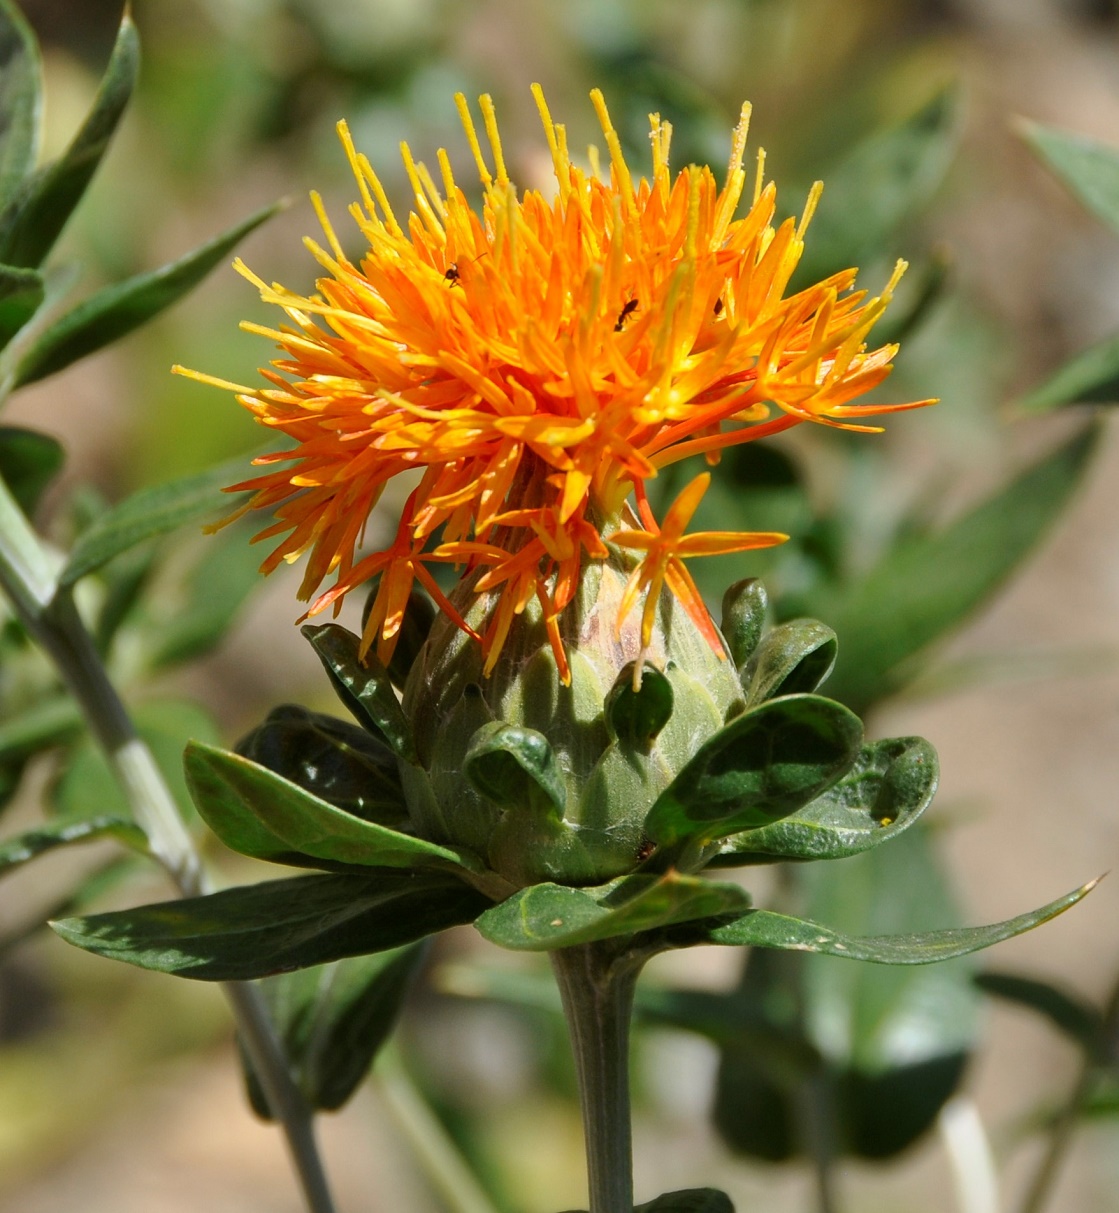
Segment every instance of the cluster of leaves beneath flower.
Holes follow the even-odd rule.
[[[506,948],[534,953],[607,940],[636,956],[696,944],[749,945],[913,966],[962,955],[1028,929],[1079,900],[1083,889],[1029,914],[993,926],[905,935],[856,936],[805,918],[752,907],[742,886],[700,876],[701,867],[844,858],[878,847],[909,828],[931,801],[938,777],[935,752],[917,737],[864,743],[861,722],[848,708],[814,693],[835,660],[836,636],[823,624],[803,619],[763,631],[766,601],[760,582],[746,581],[727,591],[722,627],[742,681],[744,707],[701,747],[656,799],[646,817],[647,855],[633,872],[593,888],[544,882],[516,890],[487,869],[483,857],[421,837],[411,830],[399,769],[417,761],[409,725],[393,687],[393,673],[358,655],[359,637],[333,623],[304,629],[355,724],[290,707],[279,708],[233,752],[195,741],[186,747],[185,770],[195,806],[225,844],[255,858],[323,871],[226,890],[214,895],[53,923],[61,937],[87,950],[154,970],[207,980],[248,980],[286,973],[271,985],[300,1069],[309,1035],[299,1027],[322,988],[292,971],[406,947],[444,929],[472,921],[485,938]],[[515,728],[502,738],[486,727],[467,757],[465,774],[481,794],[552,812],[552,757],[545,738]],[[647,752],[672,712],[671,683],[651,666],[635,691],[632,667],[623,670],[603,709],[614,745]],[[307,1094],[321,1107],[326,1097],[310,1083]]]

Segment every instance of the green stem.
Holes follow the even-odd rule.
[[[453,1213],[496,1213],[496,1208],[439,1119],[428,1105],[400,1063],[388,1055],[378,1066],[378,1087],[385,1103],[420,1163],[433,1188]]]
[[[1050,1128],[1048,1141],[1040,1162],[1028,1186],[1020,1208],[1020,1213],[1040,1213],[1047,1202],[1072,1140],[1084,1106],[1091,1092],[1096,1075],[1098,1056],[1086,1051],[1075,1083],[1065,1103],[1056,1116]],[[1119,1021],[1119,981],[1117,981],[1108,999],[1103,1016],[1103,1035],[1105,1040],[1114,1039]]]
[[[575,1060],[580,1093],[588,1171],[589,1213],[633,1213],[632,1150],[629,1089],[629,1028],[640,961],[621,952],[611,943],[595,943],[557,950],[550,955],[560,993]]]
[[[140,739],[67,590],[58,590],[49,558],[4,483],[0,479],[0,583],[25,627],[48,655],[81,708],[90,729],[105,754],[138,821],[147,834],[152,854],[166,868],[183,896],[207,892],[206,880],[196,853],[167,786],[146,744]],[[295,1084],[257,988],[247,982],[222,985],[241,1036],[277,1121],[282,1126],[310,1213],[334,1213],[334,1205],[314,1140],[312,1114]]]
[[[812,1160],[816,1191],[816,1206],[818,1213],[839,1213],[835,1182],[835,1163],[836,1155],[833,1128],[832,1092],[824,1071],[818,1068],[800,1087],[798,1100],[806,1145]]]

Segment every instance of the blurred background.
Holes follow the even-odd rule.
[[[1119,5],[1106,0],[688,0],[136,0],[145,61],[139,91],[87,200],[65,233],[59,257],[83,263],[82,291],[167,262],[282,195],[294,205],[251,236],[240,252],[259,275],[307,292],[315,269],[300,240],[316,228],[306,191],[319,189],[344,240],[353,187],[333,126],[344,116],[401,208],[406,207],[399,140],[430,162],[441,145],[466,165],[452,94],[492,92],[518,181],[547,188],[548,163],[527,86],[538,80],[576,148],[595,138],[588,89],[600,86],[639,166],[651,109],[674,122],[673,160],[723,163],[741,99],[754,102],[751,146],[764,145],[782,214],[799,213],[808,184],[836,175],[820,209],[817,269],[828,271],[829,240],[857,252],[865,286],[879,287],[899,254],[914,264],[897,310],[912,321],[886,394],[897,400],[939,395],[938,407],[896,417],[883,438],[795,433],[785,450],[807,495],[800,522],[818,538],[822,520],[845,527],[854,566],[869,564],[904,516],[949,520],[1059,443],[1081,417],[1024,418],[1014,404],[1076,352],[1119,329],[1119,240],[1043,169],[1017,131],[1023,117],[1119,144]],[[1004,918],[1051,899],[1114,865],[1119,853],[1119,443],[1107,430],[1093,466],[1031,560],[907,687],[875,708],[871,734],[922,733],[939,749],[944,774],[934,816],[944,870],[969,923]],[[243,1100],[225,1009],[215,989],[103,963],[40,932],[4,953],[0,970],[0,1213],[295,1212],[299,1207],[277,1133],[253,1120]],[[18,395],[8,419],[58,436],[68,451],[67,469],[40,509],[41,525],[64,540],[73,486],[91,484],[107,500],[255,448],[260,433],[227,394],[169,375],[174,362],[247,383],[271,355],[267,342],[237,330],[240,319],[274,322],[240,277],[220,267],[194,295],[112,349]],[[507,1209],[551,1213],[583,1200],[580,1134],[556,1019],[474,998],[468,967],[523,970],[466,931],[441,941],[398,1042],[419,1082]],[[813,1208],[808,1172],[738,1157],[709,1125],[717,1051],[698,1036],[649,1028],[638,1048],[637,1197],[705,1183],[725,1188],[743,1213]],[[298,571],[284,570],[251,593],[219,649],[134,693],[179,704],[164,734],[208,731],[230,744],[280,700],[336,711],[314,655],[294,627]],[[1036,1154],[1023,1123],[1060,1099],[1075,1078],[1075,1051],[1028,1012],[990,1004],[963,1086],[981,1108],[1013,1194]],[[323,1119],[321,1133],[342,1211],[440,1210],[377,1074],[343,1113]],[[120,18],[116,0],[23,0],[43,47],[47,88],[46,153],[63,148],[91,102]],[[1119,891],[1112,880],[1060,921],[999,948],[988,963],[1035,974],[1101,1001],[1119,970]],[[842,1208],[917,1213],[954,1208],[942,1144],[930,1135],[889,1163],[844,1163]],[[885,216],[866,207],[848,168],[853,150],[933,105],[945,137],[916,166],[904,204]],[[1104,1117],[1083,1129],[1051,1206],[1053,1212],[1119,1210],[1119,1122]],[[707,949],[656,961],[648,980],[720,991],[736,983],[738,958]],[[48,860],[0,890],[0,923],[20,922],[89,858]],[[14,814],[33,818],[36,798],[96,777],[74,763],[28,771]],[[803,589],[805,549],[781,566],[742,566]],[[264,872],[214,854],[227,880]],[[129,889],[132,901],[166,895],[154,877]],[[189,533],[172,546],[175,559],[205,543]],[[202,724],[183,718],[183,703],[201,704]]]

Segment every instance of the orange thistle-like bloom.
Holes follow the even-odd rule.
[[[354,149],[345,123],[338,126],[362,199],[351,211],[369,247],[359,266],[348,260],[317,195],[311,195],[330,249],[306,242],[325,271],[314,296],[302,297],[239,268],[293,323],[278,330],[243,325],[275,340],[283,352],[259,389],[193,376],[232,389],[262,424],[284,433],[296,445],[255,460],[271,469],[230,489],[254,493],[244,509],[274,509],[276,521],[257,538],[284,537],[262,566],[265,572],[310,552],[300,595],[308,600],[330,573],[337,579],[310,607],[313,616],[371,577],[381,576],[362,640],[385,661],[391,656],[413,580],[419,580],[459,625],[471,630],[431,576],[432,560],[469,565],[473,593],[500,592],[481,641],[491,670],[515,617],[537,599],[564,679],[568,671],[557,620],[575,595],[583,562],[607,558],[608,542],[645,552],[624,595],[627,612],[646,591],[643,631],[649,632],[659,588],[666,583],[718,649],[718,637],[680,557],[739,551],[783,541],[781,534],[683,533],[709,478],[693,479],[658,528],[643,487],[664,466],[699,453],[714,464],[721,448],[775,434],[806,420],[861,430],[866,416],[925,403],[865,406],[851,403],[887,376],[896,345],[867,351],[866,336],[890,299],[904,262],[877,298],[853,289],[854,269],[785,297],[821,187],[813,187],[802,215],[774,225],[775,195],[759,151],[749,207],[735,218],[748,180],[743,165],[750,107],[743,106],[722,188],[706,166],[669,173],[670,125],[651,115],[652,177],[633,180],[600,92],[591,93],[609,153],[609,181],[602,179],[593,148],[590,173],[572,163],[563,126],[553,123],[539,87],[534,88],[558,188],[552,199],[533,189],[519,195],[508,175],[491,99],[479,100],[493,164],[488,163],[464,97],[455,98],[484,190],[480,215],[455,182],[445,150],[437,153],[442,188],[402,144],[415,209],[401,226],[369,161]],[[357,556],[368,516],[392,476],[421,469],[389,548]]]

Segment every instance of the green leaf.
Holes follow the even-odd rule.
[[[759,643],[743,672],[743,684],[747,694],[747,707],[784,695],[813,692],[826,680],[836,662],[838,644],[835,631],[814,619],[795,619],[772,628]]]
[[[1092,424],[1011,481],[1008,485],[938,533],[904,539],[862,578],[843,585],[822,586],[787,603],[788,613],[809,614],[826,619],[844,641],[829,684],[829,693],[859,711],[903,687],[915,672],[911,659],[959,624],[996,591],[1038,542],[1078,486],[1098,441],[1099,429]]]
[[[1017,401],[1016,408],[1018,412],[1029,415],[1045,414],[1065,404],[1082,403],[1114,403],[1119,401],[1119,336],[1113,336],[1079,353],[1046,380]]]
[[[1099,1011],[1084,999],[1069,993],[1047,982],[1011,973],[986,972],[977,974],[974,978],[975,985],[986,994],[1026,1007],[1049,1020],[1052,1025],[1075,1041],[1090,1057],[1099,1058],[1106,1048],[1103,1018]]]
[[[1112,228],[1119,232],[1119,149],[1083,136],[1023,120],[1019,128],[1024,138],[1055,173],[1085,205]]]
[[[474,925],[485,938],[503,947],[521,951],[547,951],[736,912],[750,901],[747,893],[737,885],[715,883],[673,872],[660,877],[635,874],[595,888],[583,889],[549,883],[530,886],[482,914]]]
[[[301,631],[315,649],[341,701],[363,726],[384,737],[394,752],[406,761],[415,763],[417,759],[410,725],[397,698],[389,674],[371,652],[363,659],[359,657],[360,638],[337,624],[305,625]]]
[[[958,90],[954,85],[941,91],[904,123],[861,142],[837,167],[827,173],[824,188],[794,283],[815,281],[853,265],[861,265],[881,255],[891,235],[911,213],[925,204],[940,182],[954,154],[960,108]]]
[[[634,1213],[734,1213],[734,1206],[726,1194],[713,1188],[682,1190],[663,1194],[651,1201],[634,1206]],[[585,1211],[571,1211],[571,1213],[585,1213]]]
[[[746,945],[808,952],[891,965],[914,965],[927,964],[969,954],[1025,932],[1055,917],[1077,903],[1095,887],[1097,881],[1093,881],[1038,909],[1001,922],[984,926],[883,936],[854,937],[807,920],[765,910],[749,910],[736,921],[705,930],[704,942],[738,946]]]
[[[741,670],[753,655],[761,639],[765,625],[768,606],[768,596],[762,582],[756,578],[749,578],[734,583],[728,587],[723,596],[720,627],[735,666]]]
[[[126,10],[108,64],[89,114],[61,158],[33,175],[19,191],[0,220],[0,262],[23,267],[36,267],[47,256],[90,182],[108,146],[133,91],[139,67],[139,40],[135,26]]]
[[[210,981],[250,980],[282,972],[400,947],[452,926],[472,921],[490,901],[452,876],[417,874],[385,869],[366,875],[312,875],[234,888],[210,895],[82,918],[71,918],[50,924],[64,940],[87,951],[155,971]]]
[[[22,329],[43,303],[46,295],[46,284],[43,277],[37,271],[0,264],[0,348],[6,345],[16,333]]]
[[[931,803],[940,775],[935,749],[920,737],[886,739],[865,745],[851,769],[821,795],[781,821],[728,838],[721,853],[712,862],[715,867],[786,859],[809,860],[845,858],[870,849],[892,838],[912,825]]]
[[[41,855],[70,845],[111,837],[135,850],[147,853],[148,845],[145,833],[133,823],[114,816],[104,815],[92,818],[60,820],[23,833],[16,837],[0,842],[0,876]]]
[[[16,387],[37,381],[114,342],[143,324],[187,294],[249,233],[278,212],[282,204],[275,204],[257,212],[228,231],[180,259],[159,269],[104,288],[57,319],[45,329],[22,355],[15,372]]]
[[[193,818],[193,808],[183,775],[182,760],[183,748],[189,738],[215,742],[219,735],[218,727],[208,712],[198,705],[184,700],[159,700],[138,703],[132,711],[138,734],[148,747],[184,818]],[[87,736],[70,754],[51,792],[54,809],[63,817],[89,817],[110,812],[123,817],[131,817],[131,809],[117,779],[94,740]]]
[[[480,727],[473,736],[463,760],[463,771],[475,789],[501,807],[530,809],[555,818],[563,818],[566,801],[566,786],[557,759],[547,738],[535,730],[495,721]]]
[[[647,753],[671,717],[674,703],[672,684],[665,674],[649,663],[643,663],[640,687],[635,690],[634,683],[635,662],[629,662],[621,670],[606,698],[604,713],[607,729],[612,740],[629,749]]]
[[[32,514],[44,490],[62,467],[65,457],[60,443],[52,437],[35,431],[13,426],[0,426],[0,474],[21,509],[28,515]]]
[[[5,207],[21,183],[34,168],[38,153],[41,116],[41,60],[35,35],[16,5],[8,0],[0,0],[0,212]]]
[[[738,716],[703,744],[654,803],[644,825],[651,840],[668,847],[684,841],[705,842],[764,825],[796,811],[827,788],[854,763],[862,740],[862,722],[842,705],[817,696],[795,695],[770,701]]]
[[[439,865],[479,867],[478,861],[463,853],[358,818],[301,789],[298,785],[239,755],[215,747],[192,743],[187,746],[183,759],[188,786],[201,816],[228,846],[243,853],[263,858],[276,856],[275,839],[287,845],[282,849],[339,863],[398,868]]]
[[[295,1081],[312,1109],[333,1111],[345,1104],[367,1073],[376,1056],[391,1035],[409,986],[427,950],[422,942],[389,952],[351,958],[266,979],[260,985]],[[269,1121],[272,1117],[267,1101],[249,1060],[242,1052],[250,1098],[256,1114]]]
[[[61,587],[70,586],[101,567],[114,557],[143,541],[192,523],[196,523],[220,515],[223,505],[220,490],[243,477],[245,460],[238,458],[200,473],[141,490],[100,515],[78,538],[60,578]],[[231,508],[232,502],[227,498],[224,503],[226,511]]]
[[[411,832],[411,824],[396,758],[380,740],[358,726],[293,705],[282,705],[272,710],[265,722],[236,744],[235,751],[345,812],[397,831]]]
[[[40,702],[27,708],[0,724],[0,762],[22,761],[40,751],[65,742],[82,732],[84,721],[81,711],[70,697],[60,695],[54,698],[44,696]]]

